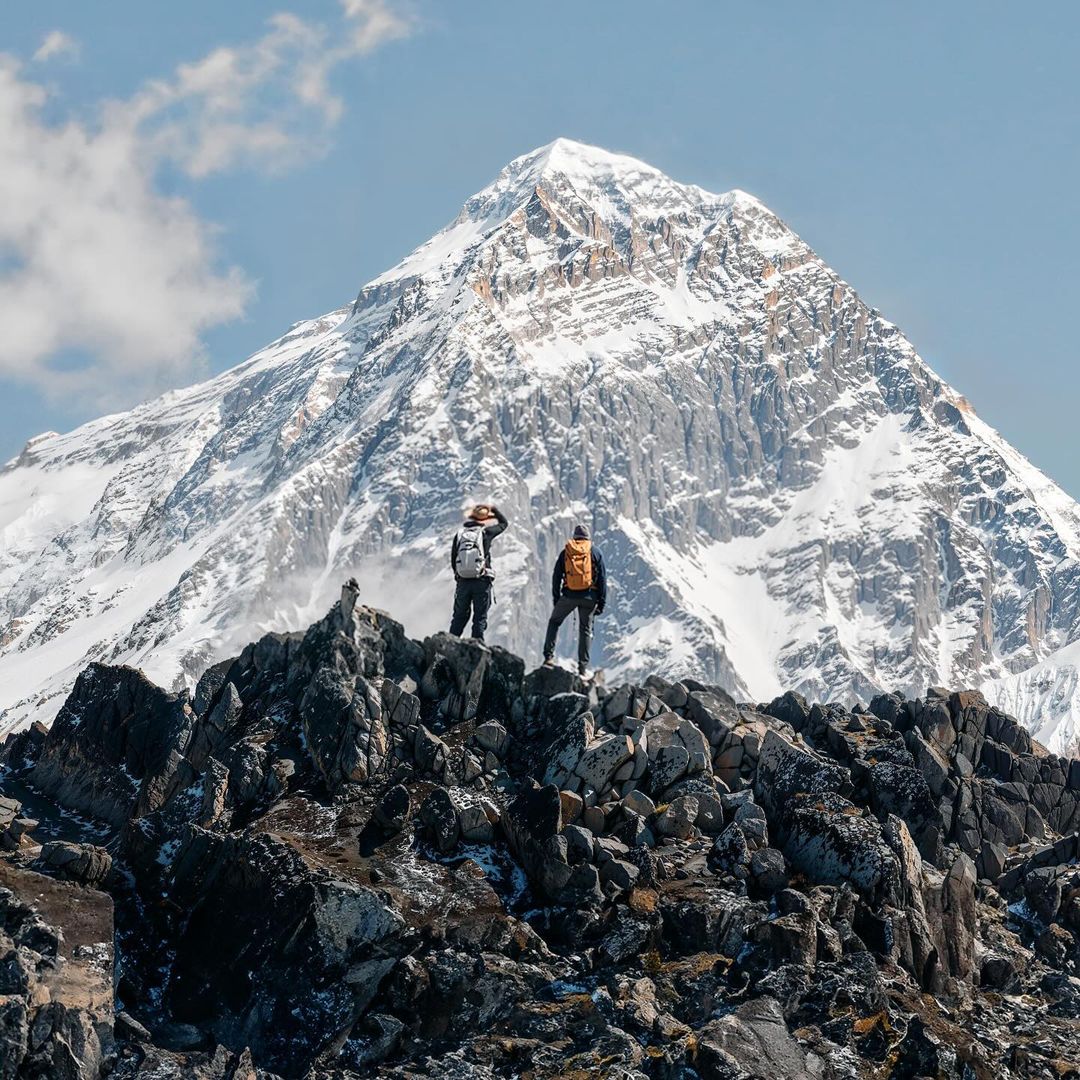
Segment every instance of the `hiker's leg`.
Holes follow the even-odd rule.
[[[595,600],[590,599],[580,602],[578,609],[579,626],[578,657],[579,670],[585,671],[590,661],[594,614],[596,604]]]
[[[574,604],[572,600],[566,597],[561,597],[555,604],[548,623],[543,652],[545,659],[549,659],[554,656],[555,647],[559,628],[570,612],[574,610]]]
[[[456,587],[450,631],[453,636],[460,636],[464,630],[468,620],[472,600],[466,582],[459,581]]]
[[[492,595],[492,583],[488,580],[486,581],[478,582],[473,592],[473,612],[472,637],[480,641],[484,641]]]

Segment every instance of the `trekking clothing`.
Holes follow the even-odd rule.
[[[459,539],[466,530],[479,530],[483,548],[484,568],[484,576],[490,578],[494,576],[491,565],[491,541],[508,527],[508,520],[497,507],[491,507],[490,511],[496,520],[492,523],[485,524],[471,517],[466,520],[454,537],[451,547],[450,561],[456,580],[478,580],[475,578],[471,579],[463,578],[458,569]]]
[[[590,584],[584,588],[571,588],[567,576],[573,583],[574,577],[567,574],[567,553],[569,546],[560,553],[555,563],[552,579],[552,589],[553,603],[557,605],[561,597],[585,598],[590,596],[595,602],[595,614],[602,614],[606,604],[607,594],[606,572],[601,554],[590,545]],[[573,544],[581,543],[579,539],[571,542]]]
[[[590,660],[594,615],[598,605],[596,599],[588,594],[575,596],[565,593],[556,600],[548,625],[544,646],[545,662],[553,657],[559,628],[570,614],[577,610],[579,621],[578,652],[577,656],[579,672],[584,673]]]
[[[460,637],[469,621],[470,611],[472,615],[472,631],[471,636],[479,641],[483,641],[487,626],[488,615],[491,604],[493,587],[491,578],[486,576],[475,579],[459,579],[456,586],[450,634]]]
[[[456,583],[450,633],[461,637],[472,613],[472,638],[483,641],[487,626],[489,610],[492,602],[494,573],[491,561],[491,541],[508,527],[508,520],[497,507],[479,507],[474,508],[452,540],[450,559]],[[484,524],[489,515],[495,518],[494,522]]]
[[[587,527],[580,525],[574,529],[574,536],[560,553],[555,563],[552,579],[553,610],[548,623],[543,652],[546,661],[553,657],[559,628],[568,616],[576,611],[578,615],[579,627],[577,660],[579,672],[584,674],[589,664],[592,640],[594,616],[603,612],[607,597],[606,571],[601,554],[592,545]]]

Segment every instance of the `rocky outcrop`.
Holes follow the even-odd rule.
[[[507,652],[441,635],[414,644],[390,617],[362,606],[348,585],[339,603],[303,635],[269,635],[207,674],[192,700],[163,693],[129,670],[92,668],[46,739],[11,741],[0,752],[53,833],[50,840],[14,798],[0,805],[9,863],[108,888],[116,903],[117,994],[124,1007],[112,1034],[114,1076],[255,1077],[463,1076],[808,1077],[1061,1077],[1080,1060],[1078,969],[1080,958],[1080,841],[1071,830],[1072,772],[974,694],[877,697],[868,711],[810,704],[792,693],[769,703],[738,703],[714,686],[659,678],[610,690],[557,667],[529,672]],[[103,823],[95,843],[55,834],[76,810]]]
[[[89,1080],[105,1074],[115,1062],[113,1027],[113,932],[112,901],[105,894],[60,882],[0,860],[0,1076],[7,1080],[29,1080],[40,1077],[58,1080]]]

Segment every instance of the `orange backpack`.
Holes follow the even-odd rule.
[[[566,543],[564,555],[564,570],[566,589],[574,591],[583,591],[592,587],[592,572],[591,541],[587,539],[572,539]]]

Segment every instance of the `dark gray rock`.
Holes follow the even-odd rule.
[[[112,859],[109,853],[103,848],[87,844],[81,844],[64,841],[50,841],[43,844],[35,865],[44,872],[66,881],[73,881],[86,885],[95,886],[107,879],[112,867]]]

